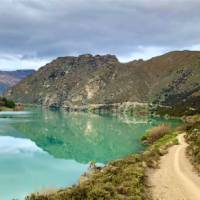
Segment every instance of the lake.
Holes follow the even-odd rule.
[[[140,142],[141,138],[149,128],[163,123],[167,123],[175,126],[181,122],[178,120],[169,120],[162,118],[153,118],[146,116],[141,117],[121,115],[114,116],[110,115],[100,115],[89,113],[77,112],[71,113],[63,111],[53,111],[37,107],[39,108],[33,108],[23,112],[0,112],[0,199],[5,200],[10,200],[14,199],[23,200],[26,195],[33,192],[69,186],[77,183],[79,178],[88,168],[90,161],[94,161],[99,164],[102,165],[112,160],[120,158],[129,154],[138,152],[144,149]]]

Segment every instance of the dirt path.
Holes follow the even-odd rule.
[[[200,178],[193,170],[192,166],[189,161],[186,157],[185,152],[187,145],[182,134],[178,137],[180,144],[172,147],[169,149],[169,153],[162,157],[160,167],[158,170],[151,170],[149,173],[149,183],[152,188],[153,199],[156,200],[200,200]]]

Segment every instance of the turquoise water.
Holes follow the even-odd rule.
[[[39,108],[35,108],[25,112],[0,112],[0,199],[5,200],[9,200],[16,199],[23,200],[26,195],[32,192],[48,189],[64,187],[77,183],[78,179],[88,168],[89,161],[95,161],[100,164],[104,164],[111,160],[120,158],[131,153],[140,151],[144,148],[139,141],[147,129],[153,126],[164,123],[168,123],[174,126],[180,123],[178,120],[155,119],[148,117],[137,117],[98,115],[87,113],[70,113],[62,111],[52,111]]]

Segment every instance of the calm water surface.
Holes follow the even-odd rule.
[[[77,183],[79,178],[88,168],[89,161],[96,161],[97,163],[104,164],[114,159],[120,158],[131,153],[140,151],[144,148],[140,143],[141,138],[147,129],[153,126],[164,123],[168,123],[175,126],[181,122],[177,120],[155,119],[148,117],[136,117],[99,115],[84,113],[71,113],[59,111],[52,111],[39,108],[35,108],[25,112],[0,112],[0,200],[9,200],[16,199],[23,200],[26,195],[32,192],[44,190],[48,188],[58,188],[68,186]]]

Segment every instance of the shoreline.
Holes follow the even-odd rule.
[[[90,112],[98,114],[108,113],[115,114],[135,115],[134,114],[141,116],[150,115],[154,117],[161,117],[175,119],[182,119],[182,116],[178,116],[170,115],[166,113],[165,115],[159,113],[154,110],[154,106],[162,108],[170,109],[171,107],[158,104],[153,104],[145,102],[138,102],[134,101],[136,102],[125,102],[117,103],[97,104],[77,105],[72,105],[72,104],[67,106],[63,105],[59,106],[53,105],[47,106],[49,105],[35,104],[29,104],[23,103],[24,107],[29,107],[40,106],[44,108],[55,110],[61,110],[69,112]]]
[[[176,140],[177,133],[173,131],[173,133],[162,138],[158,140],[155,144],[148,146],[146,150],[138,154],[133,154],[125,157],[121,159],[112,161],[102,168],[93,166],[91,170],[80,177],[79,183],[75,186],[69,187],[47,195],[39,193],[33,194],[26,199],[29,200],[45,200],[47,197],[49,200],[58,199],[62,197],[68,199],[72,199],[78,196],[80,197],[76,199],[93,199],[102,195],[103,195],[104,199],[125,199],[129,197],[133,197],[139,200],[145,199],[146,200],[151,200],[148,189],[147,185],[146,174],[148,168],[157,168],[159,164],[160,157],[166,154],[169,147],[177,143],[177,138]],[[107,177],[114,177],[111,179]],[[126,179],[123,178],[126,177]]]
[[[152,191],[152,186],[149,184],[150,170],[159,173],[160,167],[162,168],[163,159],[168,158],[171,154],[172,149],[178,149],[177,153],[171,155],[176,155],[176,162],[170,160],[170,161],[166,167],[173,166],[177,169],[177,163],[182,160],[183,153],[179,154],[179,149],[183,148],[187,152],[187,156],[184,154],[186,161],[190,166],[189,173],[194,174],[193,169],[196,169],[196,177],[199,168],[195,168],[199,164],[188,159],[188,150],[195,146],[191,141],[197,142],[193,135],[200,137],[196,133],[197,127],[200,132],[200,117],[192,116],[194,117],[185,118],[184,124],[178,127],[171,132],[157,139],[153,144],[149,145],[145,151],[138,154],[132,154],[121,159],[112,161],[102,168],[93,166],[93,168],[88,172],[81,176],[78,184],[74,186],[61,189],[49,194],[34,193],[25,200],[42,200],[68,199],[75,199],[79,200],[86,199],[91,200],[101,198],[108,200],[111,199],[121,200],[122,199],[153,200],[155,197]],[[185,137],[187,144],[180,140],[181,134],[185,134]],[[163,186],[157,180],[155,183],[156,187]],[[195,154],[190,153],[190,157],[195,161]],[[159,181],[164,173],[162,172],[158,177]],[[171,170],[166,175],[168,178],[172,170]],[[180,186],[182,181],[175,182]],[[167,182],[165,186],[165,189],[169,188]],[[163,185],[167,181],[163,178]],[[178,164],[178,166],[185,167],[185,165],[181,166],[183,164]],[[165,198],[162,200],[170,200],[172,199]],[[198,195],[198,189],[196,189],[196,195]],[[190,194],[193,190],[188,189]],[[189,136],[193,133],[192,137]],[[199,147],[198,146],[200,152],[200,145]],[[157,198],[161,196],[156,196]]]

